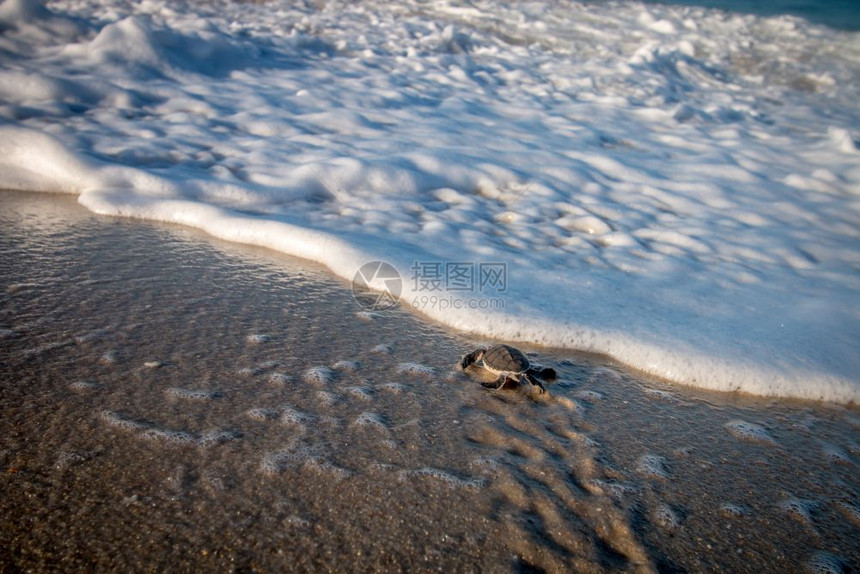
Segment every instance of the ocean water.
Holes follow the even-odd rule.
[[[545,2],[403,2],[235,4],[61,0],[44,6],[32,0],[6,0],[0,7],[0,187],[71,193],[95,213],[168,221],[198,228],[219,238],[264,246],[321,263],[342,280],[378,289],[377,304],[394,300],[456,330],[482,337],[601,353],[668,381],[711,389],[848,403],[860,398],[860,306],[860,246],[858,122],[860,35],[787,14],[670,4]],[[376,261],[387,262],[397,275],[379,275]]]
[[[666,0],[661,3],[719,9],[724,11],[763,16],[791,15],[800,17],[811,22],[825,25],[836,29],[856,31],[860,29],[860,4],[852,0],[782,0],[763,2],[759,0]],[[662,0],[653,0],[659,4]]]

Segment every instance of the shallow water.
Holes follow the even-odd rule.
[[[184,570],[538,570],[785,571],[811,567],[859,568],[860,486],[857,469],[860,416],[855,410],[826,404],[759,400],[666,387],[596,358],[529,348],[537,362],[555,367],[560,375],[544,398],[513,391],[491,392],[452,368],[459,356],[481,343],[447,332],[402,310],[364,314],[346,286],[316,266],[267,251],[219,242],[180,227],[96,217],[66,197],[0,193],[0,499],[0,569]]]

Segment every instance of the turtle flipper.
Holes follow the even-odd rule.
[[[527,382],[538,389],[539,394],[545,394],[546,390],[542,383],[532,375],[527,372],[520,375],[520,384]]]
[[[536,378],[540,378],[547,381],[554,381],[557,377],[557,373],[553,368],[547,367],[541,367],[535,366],[526,371],[529,375]]]
[[[470,353],[466,354],[460,359],[459,363],[459,367],[462,371],[481,360],[485,353],[486,349],[480,348]]]
[[[487,382],[481,382],[482,386],[489,389],[496,390],[502,389],[505,385],[508,379],[507,375],[501,374],[495,381]]]

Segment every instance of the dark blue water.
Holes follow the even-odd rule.
[[[860,0],[645,0],[649,2],[715,8],[731,12],[766,16],[793,15],[801,17],[811,22],[828,26],[835,29],[856,31],[860,30]]]

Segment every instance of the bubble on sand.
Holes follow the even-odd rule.
[[[415,470],[404,470],[399,473],[399,479],[405,480],[425,477],[440,481],[446,485],[455,488],[462,488],[470,490],[478,490],[485,486],[486,482],[484,479],[462,479],[445,471],[433,468],[424,468]]]
[[[667,391],[657,389],[653,389],[645,388],[644,393],[651,398],[668,402],[678,402],[678,398],[674,394]]]
[[[270,384],[277,386],[285,386],[290,384],[294,381],[294,377],[281,372],[273,372],[268,375],[266,379]]]
[[[383,418],[378,414],[370,412],[363,412],[354,421],[355,426],[368,427],[388,432],[388,428]]]
[[[364,321],[371,322],[382,315],[372,312],[365,311],[361,311],[356,313],[356,317]]]
[[[778,505],[781,511],[792,518],[810,526],[812,525],[812,520],[811,513],[817,506],[814,501],[806,500],[793,497],[782,501]]]
[[[823,551],[819,551],[814,553],[806,564],[806,570],[811,574],[841,574],[845,571],[844,562],[841,558],[831,553]]]
[[[346,478],[352,474],[349,470],[340,467],[329,461],[317,456],[311,456],[306,460],[302,466],[303,470],[312,472],[324,475],[329,478],[341,479]]]
[[[399,383],[395,383],[386,383],[379,386],[378,388],[383,391],[395,394],[401,394],[405,389],[403,385]]]
[[[825,456],[831,463],[849,465],[853,464],[851,459],[847,452],[837,445],[829,443],[822,443],[822,449]]]
[[[317,366],[309,369],[304,373],[303,378],[306,382],[316,385],[322,385],[330,383],[334,380],[336,376],[335,372],[325,366]]]
[[[124,430],[135,431],[149,428],[151,425],[142,421],[137,421],[123,416],[115,412],[109,410],[105,410],[100,413],[100,418],[109,425]]]
[[[338,395],[327,391],[317,391],[317,397],[323,404],[327,406],[331,406],[335,404],[338,400]]]
[[[229,442],[241,438],[241,433],[231,430],[213,429],[202,434],[198,440],[198,444],[204,447]]]
[[[469,468],[478,472],[486,474],[492,474],[498,472],[501,467],[501,463],[498,457],[490,456],[483,456],[474,459],[469,463]]]
[[[728,422],[724,425],[728,432],[734,437],[739,440],[758,443],[775,445],[776,443],[767,430],[762,426],[739,419],[736,419]]]
[[[399,374],[418,377],[431,377],[435,372],[433,368],[419,363],[411,362],[406,362],[398,365],[396,372]]]
[[[610,481],[599,479],[591,479],[589,484],[598,488],[602,491],[607,493],[614,498],[619,499],[629,495],[638,493],[640,489],[633,485],[615,481]]]
[[[263,422],[269,421],[277,419],[279,415],[279,411],[267,408],[253,408],[245,412],[246,416],[252,420]]]
[[[369,388],[360,386],[353,386],[345,389],[345,392],[353,396],[353,398],[364,401],[368,401],[372,400],[372,394]]]
[[[148,361],[144,363],[144,367],[151,369],[156,369],[161,367],[164,366],[164,363],[160,361],[156,360],[151,360],[153,361]]]
[[[749,510],[745,506],[737,504],[729,503],[725,503],[720,506],[719,511],[722,516],[728,518],[737,518],[745,516],[749,514]]]
[[[603,395],[599,392],[587,390],[582,390],[576,393],[576,395],[578,398],[583,400],[587,402],[595,402],[603,400]]]
[[[335,363],[332,367],[334,370],[346,372],[352,372],[357,371],[361,364],[357,361],[347,360],[342,360]]]
[[[150,428],[137,435],[144,439],[158,441],[170,444],[179,445],[188,445],[196,442],[195,437],[184,431],[154,428]]]
[[[383,354],[387,355],[392,353],[393,347],[389,344],[379,344],[372,348],[370,352],[376,354]]]
[[[166,394],[170,397],[174,399],[198,401],[203,401],[219,398],[223,395],[219,392],[200,389],[186,389],[173,387],[166,390]]]
[[[117,362],[119,356],[117,351],[112,350],[105,353],[100,357],[99,362],[104,365],[111,365]]]
[[[260,344],[268,342],[273,338],[269,334],[249,334],[246,338],[246,342],[253,344]]]
[[[93,455],[89,453],[85,454],[75,451],[61,451],[57,454],[57,458],[54,466],[59,469],[67,468],[81,464],[92,458]]]
[[[237,374],[241,375],[246,377],[255,376],[262,374],[263,370],[256,366],[248,367],[241,368],[237,370]]]
[[[286,425],[299,426],[303,427],[304,423],[312,421],[314,417],[311,415],[288,406],[283,408],[280,420],[282,424]]]
[[[676,512],[669,506],[665,504],[659,504],[655,510],[654,515],[654,519],[656,524],[668,530],[673,530],[680,526],[680,520]]]
[[[637,471],[644,476],[663,479],[669,478],[669,471],[668,471],[666,459],[657,455],[651,454],[646,454],[639,458],[637,465]]]
[[[89,392],[97,390],[102,386],[98,383],[90,381],[76,381],[69,385],[70,389],[77,392]]]
[[[260,467],[261,472],[268,475],[275,475],[296,464],[297,456],[293,451],[278,451],[264,456],[261,462]]]
[[[297,515],[291,515],[284,519],[285,524],[295,527],[301,528],[305,528],[310,526],[310,522],[307,520]]]

